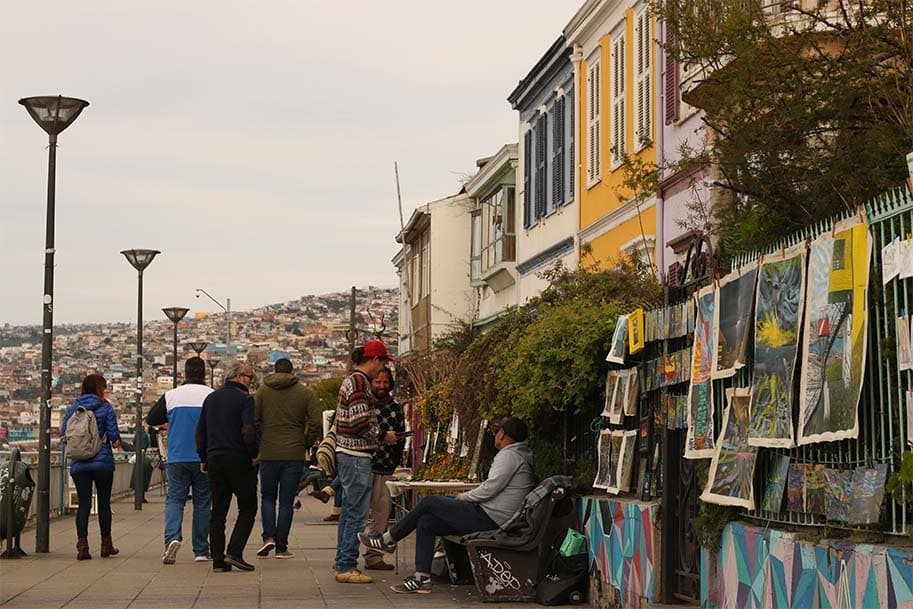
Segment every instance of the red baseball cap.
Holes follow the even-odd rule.
[[[395,357],[390,355],[385,344],[380,340],[372,340],[364,344],[363,349],[363,353],[365,357],[370,358],[378,357],[390,361],[395,361]]]

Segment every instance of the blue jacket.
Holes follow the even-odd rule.
[[[168,463],[199,463],[199,458],[196,448],[195,433],[200,417],[204,400],[214,391],[200,381],[186,381],[182,386],[166,392],[157,402],[146,417],[146,422],[154,427],[168,423]]]
[[[60,430],[60,436],[64,437],[66,431],[67,423],[78,407],[82,407],[90,411],[94,411],[99,431],[99,435],[104,441],[107,434],[107,440],[103,442],[100,450],[93,458],[83,461],[71,460],[70,470],[71,474],[83,472],[108,471],[114,471],[115,467],[112,448],[111,444],[120,439],[115,412],[112,407],[107,401],[101,402],[95,394],[87,394],[79,397],[67,408]]]

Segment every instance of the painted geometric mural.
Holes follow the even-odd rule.
[[[913,609],[913,555],[898,548],[830,541],[813,544],[798,540],[793,533],[756,527],[734,522],[724,528],[720,553],[714,556],[706,550],[702,551],[701,596],[703,609]]]
[[[588,549],[591,567],[596,563],[604,581],[617,589],[623,607],[644,607],[643,598],[649,603],[653,602],[654,574],[654,504],[638,504],[608,499],[583,497],[579,502],[580,516],[588,542]]]

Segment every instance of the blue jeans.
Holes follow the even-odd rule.
[[[184,462],[172,463],[168,462],[167,466],[168,484],[168,491],[165,508],[165,528],[164,532],[165,546],[174,540],[182,541],[182,524],[184,508],[189,490],[192,488],[193,511],[192,524],[192,548],[195,556],[206,556],[210,551],[208,538],[211,503],[211,494],[208,476],[200,471],[199,462]]]
[[[276,552],[285,552],[288,547],[288,539],[293,516],[293,506],[299,480],[301,479],[304,467],[304,461],[297,461],[275,460],[275,461],[260,461],[261,512],[262,528],[262,538],[264,542],[269,539],[274,539],[276,543]],[[279,505],[277,518],[276,508],[277,498]]]
[[[337,475],[342,487],[342,510],[338,523],[337,537],[336,570],[341,573],[356,569],[359,553],[359,541],[356,535],[364,530],[369,512],[372,481],[372,459],[368,457],[359,457],[337,452]]]
[[[337,475],[332,481],[329,486],[334,490],[334,508],[342,508],[342,488],[339,476]]]

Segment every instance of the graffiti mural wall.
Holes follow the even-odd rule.
[[[720,553],[714,556],[704,549],[702,553],[701,584],[701,600],[703,609],[850,609],[854,608],[913,609],[913,554],[897,548],[826,540],[816,544],[797,540],[793,533],[756,527],[734,521],[724,528]]]
[[[654,523],[656,504],[628,502],[601,498],[586,497],[579,500],[580,516],[588,541],[590,564],[596,563],[603,580],[618,590],[623,607],[642,607],[641,598],[652,603],[654,598]]]

